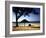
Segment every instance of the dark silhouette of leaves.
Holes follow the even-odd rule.
[[[32,8],[20,7],[13,7],[12,9],[16,16],[16,21],[18,25],[18,21],[17,21],[23,14],[25,18],[26,15],[29,16],[31,15],[28,15],[32,13],[38,15],[40,12],[40,8]],[[19,14],[19,15],[18,16],[18,14]]]

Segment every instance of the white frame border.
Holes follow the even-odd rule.
[[[16,4],[18,5],[14,4],[10,4],[10,18],[11,16],[10,21],[10,34],[24,34],[28,32],[29,33],[42,33],[43,31],[43,16],[42,18],[43,14],[43,6],[37,5],[26,5]],[[14,31],[13,33],[12,28],[12,18],[11,20],[12,16],[11,13],[12,15],[12,9],[13,5],[15,7],[33,7],[40,8],[41,12],[40,10],[40,30],[34,31],[36,30],[32,31],[34,30],[30,31],[22,31],[18,32],[20,31]]]

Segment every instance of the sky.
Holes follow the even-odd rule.
[[[25,16],[25,18],[23,14],[18,20],[18,22],[20,22],[24,19],[28,20],[29,21],[39,21],[40,19],[40,15],[36,15],[31,13],[32,14],[28,14],[31,16]],[[16,16],[13,12],[12,19],[13,20],[11,21],[16,22]]]
[[[40,21],[40,16],[40,12],[37,8],[36,11],[37,12],[39,13],[39,14],[34,14],[33,12],[28,14],[30,16],[25,15],[27,16],[22,15],[18,20],[18,22],[20,22],[25,19],[29,21]],[[12,21],[15,22],[16,22],[16,16],[14,12],[12,12]],[[19,14],[18,13],[18,15],[19,15]]]

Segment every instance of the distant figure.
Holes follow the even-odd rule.
[[[28,25],[31,26],[31,24]]]

